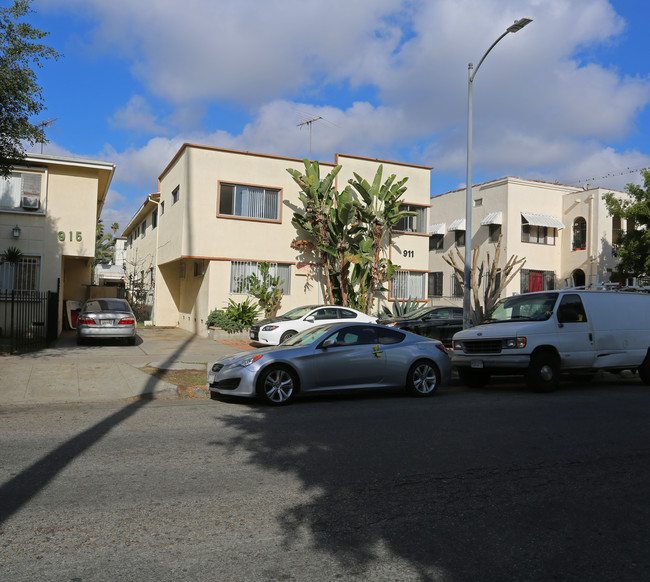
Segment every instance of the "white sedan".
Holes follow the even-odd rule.
[[[270,345],[277,345],[296,334],[317,325],[336,323],[377,323],[377,318],[351,308],[332,305],[310,305],[297,308],[275,318],[265,319],[255,323],[250,329],[250,339],[261,344]]]

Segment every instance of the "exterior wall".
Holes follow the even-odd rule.
[[[283,296],[280,313],[304,304],[323,302],[324,292],[319,282],[318,267],[302,263],[306,257],[290,246],[298,235],[291,221],[294,211],[302,209],[298,188],[286,168],[304,171],[303,160],[196,146],[185,144],[159,178],[158,231],[150,238],[152,203],[145,203],[122,234],[127,237],[127,264],[151,256],[156,258],[157,271],[154,295],[154,324],[159,325],[177,325],[194,333],[207,334],[205,322],[212,309],[223,309],[231,298],[237,302],[244,301],[246,294],[230,293],[231,261],[271,262],[291,265],[290,293]],[[355,171],[371,182],[379,164],[384,164],[384,179],[394,172],[399,178],[408,176],[406,203],[429,207],[429,168],[338,155],[336,161],[344,166],[337,178],[337,187],[342,190]],[[243,218],[219,213],[220,187],[222,183],[279,189],[281,202],[279,220]],[[426,273],[428,266],[428,236],[414,234],[394,236],[390,251],[393,261],[405,268]],[[144,218],[147,224],[144,238],[133,236]],[[321,177],[331,171],[335,164],[321,163]],[[173,193],[178,187],[178,201],[173,203]]]
[[[481,222],[489,213],[501,211],[502,215],[502,246],[499,266],[503,267],[509,257],[526,258],[523,269],[554,272],[556,288],[572,284],[571,277],[577,268],[585,273],[586,283],[606,282],[617,261],[612,254],[612,219],[608,215],[603,198],[608,189],[581,190],[568,186],[509,177],[475,186],[473,190],[473,202],[480,198],[482,205],[472,207],[472,246],[482,245],[478,263],[486,262],[487,253],[493,259],[496,244],[488,241],[488,226],[481,226]],[[522,241],[522,212],[547,215],[559,219],[566,228],[558,230],[555,245],[539,244]],[[461,189],[431,198],[431,225],[444,222],[446,228],[455,220],[465,217],[465,190]],[[429,271],[443,272],[443,297],[432,298],[432,302],[462,304],[462,297],[451,297],[452,268],[442,260],[454,247],[454,233],[445,233],[443,249],[430,251]],[[573,249],[573,224],[577,217],[585,218],[587,225],[587,241],[584,249]],[[505,289],[505,296],[521,292],[521,272]],[[464,247],[459,247],[464,258]],[[617,191],[621,197],[627,194]]]
[[[114,164],[89,160],[81,160],[29,153],[23,162],[13,170],[42,176],[40,207],[33,210],[0,208],[0,252],[10,246],[19,248],[25,257],[32,256],[40,258],[40,273],[37,291],[56,291],[60,288],[59,333],[62,329],[63,315],[63,302],[68,299],[81,300],[87,297],[88,287],[92,282],[92,262],[95,252],[95,236],[97,219],[110,184],[114,170]],[[11,230],[17,225],[21,230],[19,238],[13,238]]]

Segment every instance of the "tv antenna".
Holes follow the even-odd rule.
[[[44,128],[52,124],[57,120],[59,119],[58,117],[45,121],[41,122],[38,126]],[[43,139],[40,143],[41,143],[41,152],[39,153],[43,154],[43,151],[45,140],[44,136]]]
[[[298,124],[297,127],[301,127],[305,125],[309,125],[309,156],[310,162],[312,159],[312,125],[316,122],[325,119],[321,116],[309,119],[303,122]]]

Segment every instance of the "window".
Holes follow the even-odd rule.
[[[165,203],[163,200],[160,204],[160,215],[162,216],[164,213],[165,207]]]
[[[443,272],[429,272],[428,275],[428,297],[438,297],[442,296],[443,292]]]
[[[180,186],[177,186],[172,192],[172,204],[174,204],[178,202],[179,201],[180,191]]]
[[[501,225],[495,224],[490,224],[489,227],[489,242],[494,243],[498,243],[499,238],[501,234]]]
[[[430,235],[429,240],[429,250],[441,250],[445,247],[443,246],[444,242],[444,235],[440,234],[433,234],[435,235]]]
[[[455,235],[455,243],[457,247],[465,246],[465,231],[463,230],[456,230],[454,231]]]
[[[146,218],[145,218],[142,223],[140,229],[141,233],[141,237],[144,238],[146,233]]]
[[[0,178],[0,209],[9,210],[37,211],[42,210],[42,191],[43,173],[19,172],[11,172],[7,178]]]
[[[154,229],[157,227],[158,221],[158,210],[156,209],[154,209],[152,213],[152,229]]]
[[[535,270],[521,269],[520,274],[520,287],[521,293],[538,291],[555,290],[555,275],[554,271],[539,271]]]
[[[415,216],[407,216],[401,219],[392,229],[396,231],[408,232],[425,233],[426,231],[426,211],[427,207],[417,206],[402,204],[399,208],[400,211],[405,211],[416,212]]]
[[[261,273],[258,262],[240,261],[231,261],[230,293],[241,293],[247,291],[242,288],[243,281],[250,275],[255,274],[261,278]],[[284,295],[289,295],[291,290],[291,265],[286,264],[270,263],[269,275],[280,278],[280,287]]]
[[[478,198],[474,200],[474,207],[479,207],[483,206],[483,202],[482,198]]]
[[[394,299],[426,299],[426,288],[425,290],[426,281],[425,277],[426,273],[421,273],[405,271],[396,271],[391,281],[391,297]]]
[[[555,241],[557,237],[557,229],[552,227],[540,226],[528,224],[522,216],[522,242],[551,245],[555,245]]]
[[[241,185],[220,184],[219,201],[219,214],[259,219],[274,220],[279,220],[280,212],[280,190]]]
[[[40,279],[41,261],[40,257],[30,256],[22,256],[17,263],[4,262],[0,262],[0,289],[4,291],[32,291],[40,289]]]
[[[587,226],[586,221],[583,217],[579,217],[574,220],[573,226],[573,242],[572,246],[573,250],[585,250],[586,248]]]
[[[451,275],[451,279],[452,297],[463,297],[463,287],[457,276],[454,274]]]

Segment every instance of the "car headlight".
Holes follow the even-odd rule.
[[[278,325],[266,325],[268,326],[264,326],[261,331],[270,332],[268,331],[273,331],[279,327]]]
[[[454,342],[453,343],[453,349],[456,350],[461,351],[463,350],[463,346],[462,342],[458,341]]]
[[[527,343],[526,337],[517,337],[515,338],[509,338],[504,341],[504,347],[508,349],[520,349],[525,347]]]
[[[263,354],[260,354],[253,356],[244,360],[239,363],[239,366],[244,367],[246,367],[250,365],[261,358]]]

